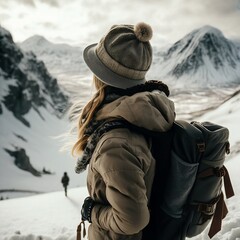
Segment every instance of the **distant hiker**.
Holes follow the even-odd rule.
[[[88,240],[115,239],[142,240],[142,231],[149,222],[150,212],[148,207],[155,170],[155,160],[151,153],[151,139],[135,129],[142,129],[146,131],[165,132],[171,128],[175,118],[174,103],[168,98],[169,92],[168,87],[160,81],[146,81],[145,76],[150,67],[152,60],[152,49],[149,41],[152,36],[152,28],[143,22],[136,25],[114,25],[98,44],[94,44],[87,47],[83,54],[85,62],[94,74],[93,78],[97,92],[83,109],[79,117],[78,128],[78,138],[72,150],[74,154],[79,155],[84,154],[77,160],[76,172],[81,173],[88,167],[87,183],[89,195],[85,200],[81,212],[83,221],[78,227],[78,239],[80,239],[81,225],[86,221],[91,223],[88,233]],[[133,127],[125,129],[125,125]]]
[[[67,196],[67,187],[69,183],[69,178],[66,171],[65,173],[64,171],[64,174],[61,180],[62,183],[65,191],[65,196]]]

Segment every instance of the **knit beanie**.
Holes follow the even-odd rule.
[[[97,44],[93,44],[85,48],[83,55],[85,62],[93,73],[102,81],[108,85],[119,88],[124,89],[140,84],[142,84],[146,82],[145,76],[151,65],[152,59],[152,49],[149,41],[152,37],[152,29],[147,23],[139,23],[135,25],[113,25],[110,29]]]

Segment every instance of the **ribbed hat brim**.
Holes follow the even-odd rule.
[[[98,57],[96,53],[96,48],[97,44],[92,44],[85,48],[83,54],[84,60],[90,69],[100,80],[108,85],[123,89],[124,89],[135,86],[139,84],[141,84],[145,83],[146,79],[135,80],[124,77],[117,74],[111,70],[105,65],[104,65]]]

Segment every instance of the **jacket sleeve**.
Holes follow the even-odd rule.
[[[101,153],[97,159],[98,165],[98,171],[101,175],[106,185],[106,197],[109,205],[96,204],[93,209],[92,214],[92,222],[103,229],[112,231],[119,234],[130,235],[137,233],[143,229],[148,224],[149,220],[148,200],[146,194],[146,188],[144,178],[144,173],[141,161],[137,156],[133,149],[128,147],[127,141],[120,147],[114,147],[111,143],[111,139],[110,142],[105,142],[104,146],[112,146],[106,149],[102,148]]]

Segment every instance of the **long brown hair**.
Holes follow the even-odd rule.
[[[72,154],[75,155],[79,155],[84,149],[85,148],[88,141],[89,136],[85,134],[85,131],[88,125],[92,119],[96,111],[104,99],[105,95],[105,88],[107,85],[101,81],[94,75],[93,78],[94,83],[97,91],[93,97],[85,106],[82,110],[78,118],[77,127],[77,133],[78,139],[72,148]]]

